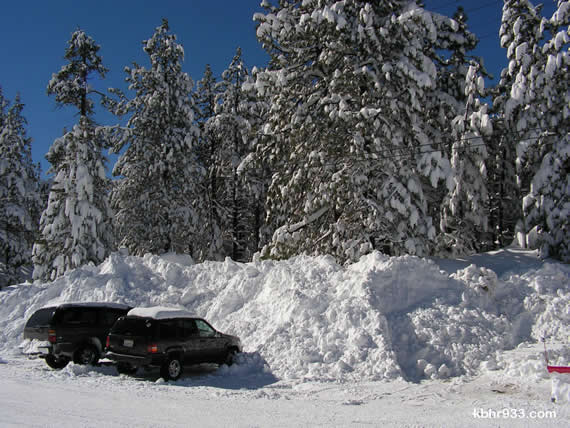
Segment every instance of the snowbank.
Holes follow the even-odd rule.
[[[569,322],[570,266],[552,263],[539,264],[526,271],[507,271],[500,279],[494,271],[482,266],[486,258],[476,259],[481,266],[470,265],[450,274],[432,261],[410,256],[390,258],[375,252],[346,267],[340,266],[330,257],[298,257],[285,261],[256,261],[244,264],[230,261],[195,264],[186,257],[148,255],[141,258],[115,253],[99,266],[78,269],[49,284],[26,284],[10,287],[0,292],[0,356],[19,355],[24,323],[34,311],[43,306],[73,301],[106,301],[138,306],[175,306],[205,318],[221,331],[239,336],[246,351],[259,354],[276,376],[287,379],[340,380],[365,380],[443,378],[475,373],[482,368],[489,370],[508,367],[508,362],[501,360],[499,351],[513,348],[525,341],[535,341],[544,336],[566,342]],[[542,369],[537,366],[531,370],[537,372]]]
[[[553,401],[560,404],[563,403],[570,403],[570,377],[568,374],[552,373],[552,386],[551,397]]]

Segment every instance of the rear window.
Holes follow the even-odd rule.
[[[32,327],[49,326],[55,312],[57,308],[45,308],[37,311],[31,316],[26,325],[26,327]]]
[[[111,330],[112,334],[120,335],[139,336],[147,336],[151,334],[154,330],[154,326],[155,322],[151,320],[140,318],[131,318],[125,317],[117,320],[117,321],[113,326]]]

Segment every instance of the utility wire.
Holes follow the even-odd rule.
[[[337,166],[343,163],[350,163],[354,164],[361,163],[368,163],[383,160],[409,158],[414,156],[447,151],[443,144],[449,145],[448,149],[453,150],[453,145],[457,143],[468,143],[458,150],[464,154],[467,149],[479,147],[489,147],[488,143],[469,143],[469,141],[478,140],[486,137],[480,136],[474,136],[472,137],[467,137],[448,142],[432,143],[421,144],[413,147],[398,147],[386,148],[374,154],[376,157],[362,158],[357,158],[345,157],[336,162],[327,162],[317,165],[306,164],[301,167],[308,169],[321,168],[331,166]],[[544,137],[561,136],[563,135],[554,132],[553,128],[532,128],[524,132],[538,131],[543,132],[553,132],[546,135],[540,135],[525,138],[526,141],[533,140],[537,140]],[[496,136],[503,136],[512,135],[519,138],[522,137],[523,132],[502,132]],[[253,167],[243,167],[240,171],[262,171],[262,169]],[[421,150],[422,147],[432,147],[441,146],[440,148],[429,150]],[[405,153],[392,153],[396,151],[405,151]],[[382,156],[385,154],[390,154],[387,156]]]
[[[467,14],[489,8],[493,6],[495,6],[502,2],[502,0],[497,1],[497,0],[490,2],[480,5],[480,6],[468,9],[465,10],[466,15]]]
[[[478,6],[467,9],[463,9],[466,14],[499,5],[504,2],[501,0],[495,0],[488,2]],[[463,5],[459,4],[461,0],[456,0],[440,5],[435,5],[434,7],[430,7],[427,5],[423,8],[428,11],[433,11],[435,12],[444,10],[451,6],[456,6],[458,7]]]

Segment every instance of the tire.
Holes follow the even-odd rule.
[[[235,360],[235,358],[238,352],[236,348],[231,348],[229,349],[228,349],[226,357],[224,361],[224,365],[225,364],[228,366],[230,366],[234,364]]]
[[[183,370],[182,362],[178,356],[174,355],[175,356],[169,356],[161,367],[160,371],[161,375],[164,380],[175,380],[179,379],[182,374]]]
[[[54,355],[50,354],[45,357],[46,364],[50,367],[50,368],[59,370],[64,368],[69,363],[69,359],[65,358],[66,357],[56,358]]]
[[[118,363],[116,367],[119,374],[133,375],[137,372],[138,368],[127,363]]]
[[[82,365],[94,365],[98,363],[99,357],[99,353],[97,349],[92,345],[84,345],[76,350],[74,357],[74,363]]]

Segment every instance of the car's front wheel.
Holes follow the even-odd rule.
[[[183,367],[180,358],[177,356],[169,356],[161,368],[161,376],[166,380],[177,380],[182,375]]]
[[[75,352],[74,359],[74,363],[84,365],[94,365],[98,362],[99,358],[99,354],[97,349],[92,345],[86,345],[81,347]]]
[[[51,354],[45,357],[46,364],[50,367],[54,369],[63,369],[69,363],[69,359],[68,359],[64,357],[58,358]]]
[[[229,366],[230,366],[233,364],[234,364],[236,356],[238,352],[239,351],[235,348],[232,348],[228,349],[224,363],[225,364]]]

